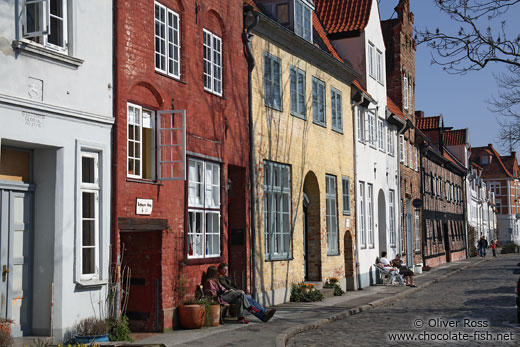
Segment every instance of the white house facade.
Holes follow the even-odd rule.
[[[111,148],[111,130],[113,122],[112,77],[112,5],[111,1],[33,0],[0,1],[0,75],[3,81],[0,85],[0,237],[2,276],[1,289],[1,317],[13,319],[12,336],[32,335],[53,336],[60,341],[72,326],[82,318],[105,315],[109,276]]]

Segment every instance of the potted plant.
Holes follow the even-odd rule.
[[[182,326],[187,329],[200,329],[204,325],[206,316],[205,301],[208,300],[201,296],[201,298],[193,299],[184,301],[178,308],[180,322]]]
[[[0,331],[5,332],[6,332],[7,335],[10,335],[11,331],[11,325],[13,321],[9,319],[5,318],[0,318]]]
[[[206,320],[205,325],[208,326],[218,326],[220,320],[221,308],[217,298],[207,298],[206,296],[207,302],[206,306],[205,304],[206,316]]]
[[[104,319],[94,317],[90,317],[82,320],[74,326],[75,336],[75,343],[82,344],[89,344],[93,342],[109,342],[108,331],[108,327]]]

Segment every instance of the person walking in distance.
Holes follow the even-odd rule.
[[[496,241],[494,240],[491,241],[491,246],[493,257],[496,257],[496,250],[497,248]]]

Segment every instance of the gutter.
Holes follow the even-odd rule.
[[[255,245],[256,229],[256,222],[255,207],[256,203],[255,176],[255,169],[254,140],[252,94],[252,72],[255,66],[255,60],[252,51],[252,42],[253,36],[251,33],[252,29],[259,23],[259,14],[249,5],[244,6],[244,7],[244,24],[245,30],[242,34],[242,41],[244,45],[244,52],[248,65],[248,110],[249,132],[249,157],[250,189],[250,211],[251,263],[251,271],[252,275],[251,292],[253,298],[256,298],[256,249]],[[249,23],[247,27],[245,23]]]

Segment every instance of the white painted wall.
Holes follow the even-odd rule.
[[[68,33],[69,51],[64,58],[49,58],[49,52],[43,46],[21,39],[18,18],[21,12],[23,1],[0,1],[0,74],[2,82],[0,86],[0,144],[33,150],[33,182],[36,186],[35,195],[33,295],[32,320],[33,334],[46,335],[53,334],[59,341],[77,321],[87,317],[104,315],[109,266],[110,224],[111,127],[113,123],[112,98],[112,1],[90,0],[68,1]],[[96,283],[79,283],[77,269],[80,243],[77,204],[78,193],[77,186],[78,152],[81,146],[97,151],[100,156],[100,210],[99,237],[100,249],[99,262],[101,279]],[[45,53],[38,55],[17,52],[12,48],[13,42],[31,43]],[[81,60],[79,66],[69,65],[67,55]],[[54,284],[54,312],[51,316],[51,284]]]

